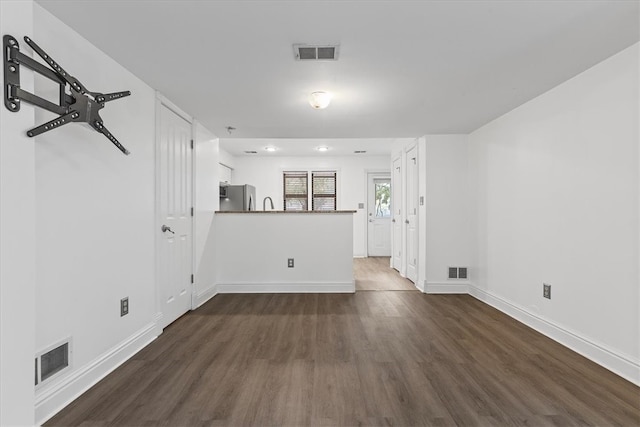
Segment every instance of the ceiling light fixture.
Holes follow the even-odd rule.
[[[316,150],[320,152],[325,152],[329,150],[329,147],[325,146],[318,146],[320,147],[316,147]]]
[[[324,109],[330,104],[331,100],[331,94],[323,91],[317,91],[310,94],[309,98],[309,102],[311,106],[315,109]]]
[[[277,148],[272,146],[268,146],[264,148],[266,151],[270,152],[274,152],[278,149]]]

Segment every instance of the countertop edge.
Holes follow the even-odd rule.
[[[294,211],[272,210],[267,211],[214,211],[215,214],[348,214],[348,213],[352,214],[358,212],[355,210],[347,210],[325,211]]]

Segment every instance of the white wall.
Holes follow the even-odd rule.
[[[106,92],[131,90],[132,96],[108,103],[101,113],[105,125],[132,153],[126,157],[102,135],[85,126],[70,124],[37,137],[35,151],[36,175],[36,310],[36,352],[70,336],[73,340],[72,369],[36,392],[36,420],[40,421],[51,415],[88,386],[154,338],[156,309],[155,301],[154,218],[154,197],[155,91],[35,3],[33,39],[70,73],[74,75],[90,90]],[[120,317],[120,298],[129,297],[130,310],[128,316]],[[42,123],[52,116],[38,109],[35,122]],[[42,85],[38,93],[47,93],[52,85]]]
[[[219,210],[219,159],[220,155],[219,140],[198,122],[196,122],[194,136],[195,184],[194,182],[195,195],[194,230],[195,252],[195,283],[196,305],[200,305],[215,294],[216,275],[215,268],[215,247],[217,237],[214,230],[214,211]]]
[[[640,309],[638,261],[639,209],[638,143],[639,139],[639,45],[636,44],[472,133],[469,138],[471,146],[471,180],[476,201],[477,253],[474,282],[481,294],[498,304],[526,314],[578,350],[631,380],[640,383]],[[542,298],[542,282],[552,284],[552,300]]]
[[[219,148],[219,163],[224,165],[232,169],[236,168],[235,167],[235,157],[225,150],[221,148]]]
[[[353,256],[366,256],[366,216],[365,209],[358,209],[358,203],[366,203],[366,171],[389,171],[389,157],[382,156],[304,157],[276,157],[260,156],[262,157],[235,157],[234,182],[238,184],[251,184],[256,186],[257,209],[261,210],[263,198],[267,196],[272,197],[276,210],[283,210],[282,172],[286,170],[325,170],[329,169],[338,171],[338,196],[337,205],[338,209],[351,210],[358,210],[354,215],[353,240]]]
[[[0,426],[34,425],[34,364],[35,348],[34,344],[35,326],[35,186],[34,163],[34,140],[26,136],[26,130],[34,127],[34,113],[32,107],[23,102],[19,112],[10,112],[2,104],[0,111],[0,326]],[[22,37],[33,33],[33,6],[31,2],[2,0],[0,4],[0,34],[15,36],[24,54],[28,54]],[[21,68],[21,87],[28,91],[33,91],[33,73],[27,69]]]
[[[229,213],[215,215],[215,227],[217,239],[217,292],[354,292],[352,244],[351,240],[353,224],[351,213]],[[294,268],[289,268],[286,261],[290,258],[294,258]]]
[[[471,206],[468,177],[468,144],[467,135],[426,135],[425,154],[426,229],[423,234],[426,238],[426,291],[431,294],[441,289],[450,292],[464,281],[465,285],[462,289],[466,293],[468,281],[448,280],[448,267],[469,267],[471,263],[471,237],[474,231],[471,225]]]

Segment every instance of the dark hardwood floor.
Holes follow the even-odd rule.
[[[265,294],[219,295],[198,309],[175,321],[160,337],[45,424],[49,426],[156,426],[292,426],[419,425],[634,426],[640,425],[640,388],[467,295],[426,295],[414,290],[366,292],[351,294]]]

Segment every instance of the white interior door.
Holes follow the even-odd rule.
[[[391,261],[392,267],[398,271],[402,271],[402,215],[401,217],[402,192],[401,157],[398,157],[392,161],[392,201],[391,205],[392,209],[392,257]]]
[[[160,225],[158,232],[161,236],[159,240],[159,264],[160,308],[163,315],[162,322],[163,328],[191,309],[192,255],[192,219],[191,215],[192,199],[192,174],[191,123],[160,102],[158,147],[159,211]]]
[[[406,229],[406,277],[415,283],[417,279],[418,240],[418,175],[417,152],[417,145],[415,145],[406,152],[406,217],[405,221]]]
[[[368,174],[368,232],[367,236],[368,248],[368,256],[391,256],[391,218],[392,214],[391,209],[391,180],[388,174]]]

